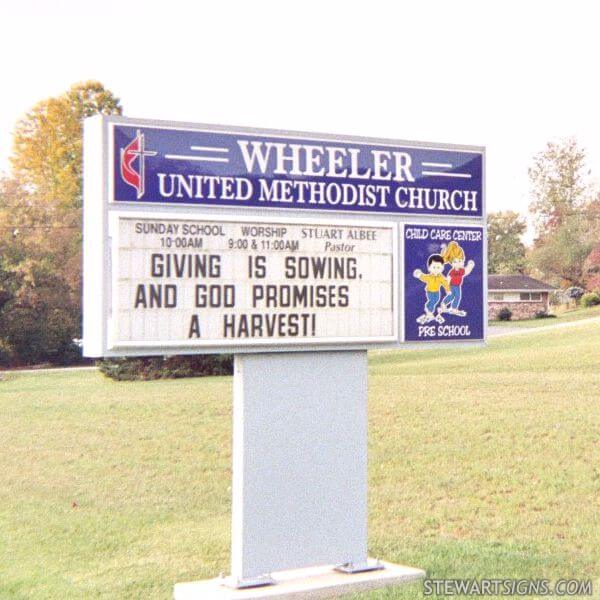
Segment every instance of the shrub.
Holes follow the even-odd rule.
[[[567,288],[564,293],[569,298],[577,301],[584,295],[584,291],[581,287],[573,286],[568,288]]]
[[[542,311],[537,311],[534,316],[537,320],[538,319],[556,318],[556,315],[548,313],[548,312],[541,310]]]
[[[97,362],[100,371],[106,376],[119,381],[148,380],[219,375],[230,375],[233,371],[233,355],[182,355],[184,356],[126,358],[104,359]]]
[[[72,294],[69,285],[45,258],[37,264],[35,259],[26,259],[19,268],[11,269],[10,273],[2,271],[2,252],[0,252],[0,362],[8,366],[19,366],[50,363],[64,365],[84,362],[80,350],[73,342],[73,338],[80,334],[80,313],[76,296]]]
[[[47,363],[62,365],[76,364],[85,362],[81,354],[81,349],[72,341],[78,330],[78,324],[71,311],[60,308],[12,306],[13,302],[8,302],[0,316],[0,364],[7,366],[17,366]]]
[[[510,321],[512,317],[512,312],[508,307],[504,307],[498,312],[497,319],[500,321]]]
[[[600,304],[600,294],[595,292],[591,292],[585,294],[581,296],[580,302],[582,306],[586,307],[591,307]]]

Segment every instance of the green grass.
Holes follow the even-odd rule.
[[[563,323],[577,321],[595,317],[600,317],[600,305],[588,308],[579,308],[555,313],[557,318],[519,320],[509,321],[490,321],[490,326],[495,327],[519,327],[523,328],[542,327]],[[552,308],[550,312],[552,313]]]
[[[430,577],[597,578],[600,573],[600,324],[493,340],[486,349],[379,352],[370,356],[370,492],[369,549],[373,556],[426,569]],[[228,570],[229,553],[231,378],[213,378],[141,383],[114,383],[90,371],[9,375],[0,385],[0,599],[168,599],[174,582],[211,577]],[[354,597],[362,600],[422,598],[421,583]]]

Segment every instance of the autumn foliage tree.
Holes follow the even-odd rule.
[[[529,170],[532,196],[530,211],[534,218],[537,233],[539,237],[550,234],[558,229],[571,216],[582,209],[586,204],[588,187],[586,182],[585,153],[574,138],[569,138],[558,142],[549,142],[544,150],[536,155]]]
[[[594,197],[587,207],[586,214],[587,223],[590,230],[590,235],[593,245],[591,250],[584,262],[583,269],[583,274],[585,285],[588,290],[600,293],[600,186],[597,186]]]
[[[68,352],[73,338],[80,336],[81,290],[82,132],[83,118],[96,114],[121,114],[119,99],[97,82],[87,82],[75,85],[63,95],[45,100],[36,105],[15,127],[12,159],[12,175],[0,182],[0,361],[14,363],[69,360]]]
[[[545,150],[534,156],[533,166],[529,170],[533,200],[530,205],[530,210],[535,222],[537,236],[532,249],[528,257],[530,266],[544,277],[564,286],[584,286],[584,262],[593,247],[593,236],[588,213],[590,206],[590,193],[587,177],[589,173],[585,168],[585,153],[573,137],[559,142],[549,142]]]
[[[600,242],[598,242],[586,258],[583,267],[585,282],[587,289],[600,293]]]
[[[529,257],[530,265],[545,277],[564,287],[575,286],[585,288],[584,263],[592,247],[592,242],[589,237],[588,225],[584,215],[571,215],[563,224],[550,234],[537,238]]]

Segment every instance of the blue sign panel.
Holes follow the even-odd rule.
[[[112,146],[113,185],[111,201],[118,202],[184,204],[263,208],[278,208],[472,217],[483,217],[482,173],[483,161],[482,151],[396,146],[392,144],[303,137],[281,137],[274,134],[222,132],[114,124]]]
[[[484,338],[484,272],[483,249],[484,232],[482,227],[408,225],[404,225],[404,297],[405,341],[416,341],[479,340]]]

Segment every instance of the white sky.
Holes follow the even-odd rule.
[[[495,0],[361,1],[268,1],[102,0],[3,0],[0,6],[0,47],[2,92],[0,102],[0,170],[7,170],[13,125],[36,101],[63,92],[74,82],[96,78],[120,97],[127,116],[483,145],[487,147],[487,198],[489,211],[511,209],[527,213],[529,184],[526,171],[534,154],[543,149],[548,140],[574,135],[586,149],[593,176],[600,176],[600,5],[591,0]]]

